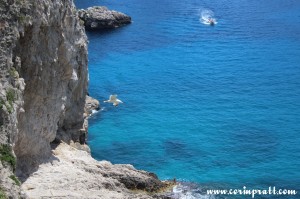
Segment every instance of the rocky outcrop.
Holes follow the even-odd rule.
[[[85,115],[83,116],[88,117],[92,115],[92,114],[100,109],[100,105],[99,101],[89,96],[86,96],[85,108],[84,109]]]
[[[78,15],[79,17],[83,22],[87,30],[95,30],[112,29],[131,23],[131,17],[124,14],[123,13],[112,10],[108,10],[107,7],[101,6],[93,6],[95,7],[90,7],[85,10],[82,9],[78,11]]]

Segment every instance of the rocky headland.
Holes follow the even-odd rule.
[[[88,131],[88,118],[93,111],[99,109],[99,103],[87,96],[88,80],[87,38],[84,29],[72,0],[34,0],[0,0],[0,125],[0,198],[102,198],[106,199],[119,198],[166,198],[162,192],[173,184],[160,181],[155,174],[134,169],[131,165],[114,165],[105,161],[96,161],[91,156],[86,142]]]
[[[120,12],[114,11],[115,10],[110,10],[106,7],[102,6],[93,6],[95,7],[90,7],[86,9],[82,9],[78,11],[78,15],[79,17],[83,22],[83,23],[87,30],[94,30],[113,29],[131,23],[131,17]]]

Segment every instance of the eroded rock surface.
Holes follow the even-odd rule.
[[[155,192],[168,187],[170,184],[162,182],[154,175],[148,172],[137,170],[132,165],[114,165],[106,161],[95,161],[86,151],[78,150],[64,143],[60,143],[53,151],[53,155],[49,159],[39,166],[39,169],[35,172],[22,184],[22,188],[29,198],[82,198],[121,199],[135,199],[165,198],[165,197],[156,193]],[[152,194],[144,192],[144,190],[153,192]]]
[[[17,170],[23,173],[30,172],[30,169],[38,164],[39,160],[50,155],[50,144],[56,137],[61,136],[67,141],[79,142],[81,135],[85,133],[83,127],[84,119],[83,114],[88,82],[87,55],[87,38],[76,14],[76,10],[72,0],[67,0],[63,1],[57,0],[39,0],[37,1],[22,1],[27,2],[29,9],[27,13],[30,14],[30,20],[23,26],[23,30],[15,45],[13,56],[19,57],[20,63],[18,71],[20,75],[25,81],[25,89],[23,93],[23,97],[24,103],[23,107],[24,111],[18,114],[18,127],[19,133],[17,134],[14,146],[14,151],[18,159]]]
[[[112,10],[110,10],[106,7],[102,6],[93,6],[95,7],[90,7],[85,10],[82,9],[78,11],[79,18],[83,21],[86,28],[86,29],[91,30],[95,30],[112,29],[131,23],[131,17],[124,14],[123,13]]]

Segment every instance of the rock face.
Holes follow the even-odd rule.
[[[5,194],[7,197],[14,198],[18,198],[20,194],[20,188],[17,183],[19,182],[14,181],[13,178],[15,177],[13,173],[13,167],[10,166],[8,162],[2,160],[1,153],[0,155],[0,160],[1,158],[0,165],[0,198],[3,199],[1,193],[1,192],[5,191],[7,193]]]
[[[131,17],[128,16],[120,12],[119,12],[112,10],[108,10],[106,7],[102,6],[93,6],[95,7],[90,7],[85,10],[82,9],[78,11],[79,18],[83,21],[86,28],[86,29],[90,30],[94,30],[113,29],[119,27],[123,25],[131,23]]]
[[[139,171],[135,169],[130,165],[113,165],[106,161],[96,161],[85,151],[78,150],[64,143],[60,143],[53,151],[52,157],[47,161],[40,165],[39,169],[35,172],[22,184],[22,188],[29,198],[82,198],[121,199],[130,198],[135,199],[164,198],[158,194],[147,194],[143,191],[157,191],[168,186],[168,184],[159,181],[155,175],[145,171]],[[134,192],[129,190],[129,189],[134,190]]]
[[[73,198],[89,198],[91,192],[95,193],[96,198],[149,198],[158,196],[133,192],[128,189],[144,190],[150,192],[160,190],[168,185],[158,180],[155,175],[143,171],[139,171],[127,165],[113,165],[107,162],[98,162],[90,157],[89,149],[86,144],[87,130],[87,117],[91,109],[95,108],[97,103],[91,99],[87,98],[88,104],[85,109],[88,81],[87,54],[87,38],[72,0],[0,0],[0,124],[0,147],[4,147],[6,151],[0,150],[0,197],[4,194],[9,198],[18,198],[23,197],[21,192],[31,198],[39,198],[43,196],[50,198],[61,198],[69,196]],[[23,184],[20,189],[15,175],[20,178]]]
[[[88,79],[87,60],[87,40],[84,30],[76,16],[76,10],[71,0],[62,1],[56,0],[52,1],[44,0],[40,0],[33,3],[26,2],[29,9],[30,19],[27,24],[21,27],[23,29],[15,44],[13,57],[18,57],[19,65],[16,69],[24,80],[26,86],[22,96],[24,101],[22,108],[23,110],[18,113],[18,122],[17,127],[19,131],[14,141],[14,151],[18,159],[17,170],[23,174],[30,171],[40,159],[49,156],[51,151],[50,144],[57,136],[63,137],[67,142],[71,140],[79,142],[80,138],[85,132],[83,125],[84,119],[82,114],[84,109],[85,99],[87,92]]]

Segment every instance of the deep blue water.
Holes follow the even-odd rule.
[[[89,49],[90,95],[101,101],[107,99],[110,94],[116,94],[125,103],[116,108],[109,104],[101,103],[103,110],[95,115],[90,121],[88,142],[91,148],[93,157],[100,160],[104,159],[116,163],[131,163],[137,168],[154,172],[162,179],[171,179],[176,178],[181,181],[194,182],[203,187],[242,188],[267,188],[272,185],[280,188],[297,189],[300,195],[300,9],[300,0],[267,0],[263,1],[247,0],[236,1],[232,0],[184,0],[180,1],[164,0],[75,0],[76,5],[80,8],[96,5],[103,5],[128,14],[134,19],[132,24],[112,31],[88,33]],[[199,23],[200,13],[204,9],[212,9],[219,24],[213,27]],[[282,196],[278,198],[298,198]]]

